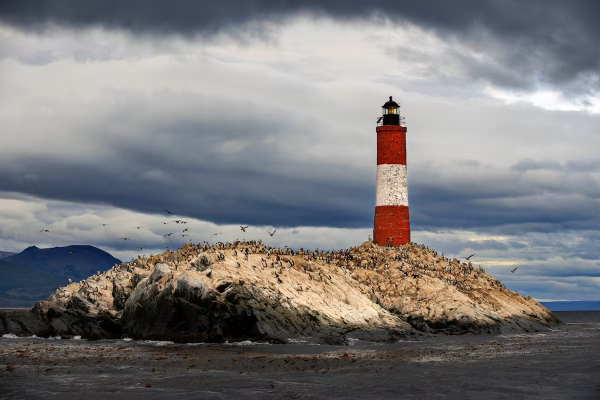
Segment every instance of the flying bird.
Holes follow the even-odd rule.
[[[165,234],[164,237],[169,236],[170,236],[175,233],[167,233],[169,234]]]
[[[517,267],[512,270],[509,271],[512,273],[513,273],[519,268]]]
[[[146,249],[148,248],[138,246],[137,248],[140,249]]]
[[[45,232],[50,233],[50,231],[48,230],[40,230],[40,232]]]
[[[217,234],[223,234],[221,233],[216,233],[212,235],[211,234],[211,238],[213,236],[219,235]]]
[[[186,228],[182,231],[185,232],[189,230],[189,228]]]
[[[270,234],[268,235],[273,236],[275,234],[276,230],[275,229],[272,233],[267,230],[266,231]]]
[[[144,227],[141,226],[137,226],[139,227],[135,227],[134,229],[140,229]]]
[[[70,254],[76,253],[75,252],[75,251],[71,249],[68,250]]]
[[[170,224],[167,222],[163,222],[164,225]]]
[[[181,236],[183,237],[188,236],[190,235],[182,234]]]
[[[174,215],[174,213],[166,209],[163,209],[164,211],[171,215]]]
[[[124,240],[130,240],[132,239],[126,238],[121,238]]]
[[[72,272],[73,270],[74,269],[70,268],[65,272]]]
[[[467,260],[471,260],[469,259],[475,255],[476,254],[473,254],[467,257],[462,257],[460,258],[465,258]]]
[[[246,229],[250,226],[240,226],[241,230],[244,232],[246,232]]]
[[[106,226],[109,224],[101,223],[103,224],[99,224],[99,226]]]

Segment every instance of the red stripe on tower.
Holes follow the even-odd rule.
[[[374,242],[380,245],[390,244],[396,246],[410,242],[410,230],[407,189],[406,142],[406,134],[407,130],[399,113],[399,105],[391,99],[383,105],[383,115],[377,122],[383,124],[376,128],[377,134],[377,175],[376,198],[373,238]]]

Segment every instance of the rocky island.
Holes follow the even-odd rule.
[[[562,322],[535,300],[506,289],[503,284],[472,264],[449,259],[422,245],[411,243],[396,247],[379,246],[370,241],[349,249],[337,251],[312,251],[271,248],[259,241],[237,241],[233,243],[201,244],[186,244],[180,249],[121,264],[83,280],[60,288],[45,301],[40,301],[29,311],[0,313],[0,334],[76,337],[92,339],[129,337],[135,339],[168,340],[176,342],[224,342],[250,339],[278,343],[293,341],[345,344],[353,340],[378,341],[385,342],[427,334],[467,334],[545,331]]]

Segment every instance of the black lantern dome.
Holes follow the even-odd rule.
[[[399,111],[400,105],[393,100],[391,95],[388,101],[382,106],[383,116],[383,125],[401,125],[401,120]]]

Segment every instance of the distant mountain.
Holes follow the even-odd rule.
[[[19,253],[0,259],[0,307],[31,307],[38,300],[45,299],[58,288],[67,284],[69,278],[75,282],[85,279],[99,271],[106,271],[116,264],[121,264],[120,260],[115,258],[107,252],[92,246],[82,245],[42,249],[32,246]]]
[[[18,253],[8,252],[0,251],[0,259],[11,256],[16,254]]]
[[[550,311],[566,311],[589,310],[600,310],[600,301],[558,301],[554,302],[539,302]]]
[[[27,266],[36,271],[41,271],[64,278],[65,282],[69,277],[74,281],[85,279],[98,271],[104,271],[121,262],[108,253],[93,246],[85,245],[76,245],[72,246],[41,249],[34,246],[29,247],[22,252],[18,254],[1,259],[4,261]]]

